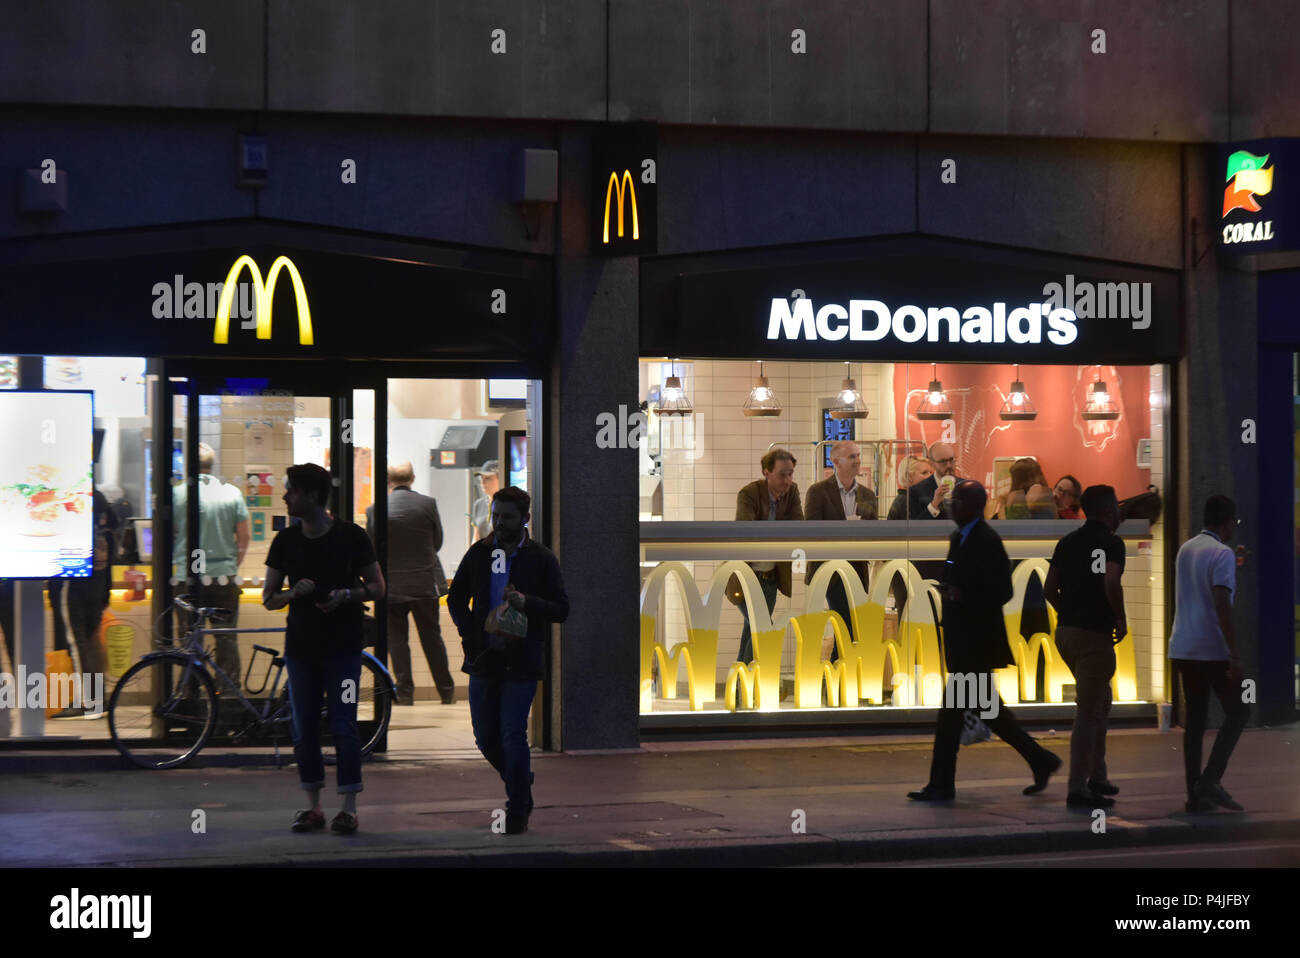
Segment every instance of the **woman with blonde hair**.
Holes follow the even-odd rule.
[[[932,475],[935,467],[928,459],[918,456],[907,456],[900,463],[898,473],[900,485],[897,495],[889,510],[888,519],[908,519],[908,489]]]

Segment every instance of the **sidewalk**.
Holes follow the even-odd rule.
[[[505,804],[499,781],[485,762],[459,750],[432,752],[403,747],[366,765],[358,835],[293,834],[287,826],[302,798],[293,769],[267,765],[269,754],[238,753],[238,765],[155,772],[140,770],[15,770],[16,755],[1,755],[0,833],[16,837],[0,851],[0,866],[347,865],[455,866],[474,865],[685,866],[822,864],[1083,850],[1300,837],[1300,727],[1245,732],[1224,782],[1247,813],[1184,814],[1180,732],[1116,730],[1110,735],[1110,777],[1122,790],[1099,835],[1090,812],[1066,809],[1064,768],[1042,795],[1022,796],[1030,774],[1014,751],[997,741],[963,749],[959,762],[957,802],[939,806],[911,803],[904,793],[926,782],[931,741],[924,735],[823,740],[654,744],[632,753],[534,754],[536,810],[525,835],[505,836],[491,832],[492,812]],[[1067,736],[1048,734],[1039,740],[1063,758],[1069,757]],[[327,816],[338,810],[338,798],[326,790]],[[203,834],[191,830],[197,816],[206,820]],[[91,753],[60,753],[61,763]],[[228,759],[213,750],[214,766]]]

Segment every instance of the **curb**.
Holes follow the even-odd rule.
[[[1112,825],[1104,835],[1093,834],[1089,828],[1068,824],[951,830],[915,830],[837,837],[818,834],[763,839],[705,840],[670,845],[612,848],[605,845],[468,851],[459,849],[364,852],[353,855],[278,855],[255,861],[244,858],[172,859],[79,866],[84,867],[135,867],[276,868],[280,867],[415,868],[495,868],[499,867],[590,868],[741,868],[864,864],[975,857],[1042,854],[1300,838],[1300,821],[1280,815],[1263,815],[1242,820],[1231,813],[1206,813],[1137,822],[1125,820]]]

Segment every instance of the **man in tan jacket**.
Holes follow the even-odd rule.
[[[775,448],[766,452],[761,461],[763,478],[744,486],[737,494],[736,520],[800,520],[804,519],[798,487],[793,481],[796,460],[788,450]],[[775,605],[777,590],[790,598],[792,591],[791,562],[756,561],[748,563],[759,578],[770,617]],[[737,661],[749,663],[753,657],[750,625],[746,607],[742,601],[740,608],[744,623]]]
[[[805,517],[810,520],[843,520],[853,517],[864,519],[877,519],[877,498],[874,492],[857,482],[861,461],[860,447],[852,441],[842,439],[831,447],[831,458],[835,474],[810,486],[805,507]],[[840,576],[832,576],[826,592],[827,607],[840,615],[851,631],[852,625],[848,595]],[[864,587],[869,584],[868,562],[862,561],[852,563]],[[804,582],[810,583],[815,572],[821,563],[809,562]],[[838,659],[838,646],[831,651],[830,662]]]

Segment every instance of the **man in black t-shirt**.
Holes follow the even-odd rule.
[[[285,655],[295,734],[295,749],[301,783],[312,799],[312,807],[295,814],[294,831],[322,830],[326,824],[319,799],[325,776],[321,745],[320,702],[325,697],[337,758],[338,791],[343,797],[343,808],[330,824],[334,831],[349,833],[357,831],[356,793],[362,790],[360,745],[356,720],[363,643],[361,603],[382,598],[386,587],[369,538],[359,525],[336,521],[326,510],[332,484],[330,473],[313,463],[288,467],[284,499],[289,515],[302,521],[276,534],[268,554],[262,604],[270,611],[288,606]],[[291,589],[281,591],[286,576]]]
[[[1121,579],[1125,564],[1124,542],[1114,533],[1119,524],[1118,501],[1113,487],[1102,485],[1087,488],[1079,500],[1087,522],[1057,543],[1044,589],[1045,597],[1058,611],[1055,645],[1076,679],[1076,709],[1071,738],[1071,760],[1067,804],[1073,807],[1095,808],[1113,806],[1118,789],[1106,779],[1105,740],[1112,697],[1110,684],[1116,668],[1115,646],[1127,635]]]

